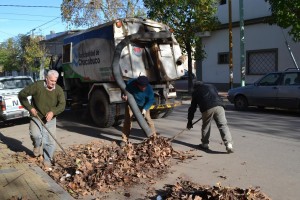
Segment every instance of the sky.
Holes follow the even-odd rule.
[[[50,31],[53,31],[57,33],[67,30],[66,24],[62,22],[61,18],[60,9],[60,5],[63,0],[0,0],[0,43],[4,42],[9,38],[17,36],[19,34],[27,34],[42,35],[44,36],[50,34]],[[72,28],[75,29],[81,29],[79,28]],[[38,6],[40,7],[33,7]]]

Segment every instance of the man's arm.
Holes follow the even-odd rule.
[[[35,84],[32,84],[24,88],[19,92],[18,97],[20,102],[22,106],[24,106],[26,110],[30,111],[33,107],[30,104],[27,97],[32,96],[33,96],[35,87]]]
[[[145,104],[143,108],[143,109],[148,110],[149,110],[151,106],[152,106],[155,101],[154,94],[152,87],[149,85],[147,87],[146,95]]]
[[[58,90],[57,95],[58,104],[57,105],[53,110],[54,115],[57,115],[61,113],[65,110],[66,102],[64,93],[62,89],[63,88],[61,88],[57,86],[56,86]]]
[[[191,104],[188,110],[188,118],[187,129],[191,130],[189,129],[193,128],[193,124],[192,121],[194,117],[194,114],[197,108],[197,103],[196,98],[194,94],[193,92]]]

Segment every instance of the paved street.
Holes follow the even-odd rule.
[[[299,114],[282,111],[267,110],[261,111],[255,109],[245,112],[238,112],[234,110],[232,105],[228,105],[226,109],[226,113],[229,125],[233,136],[234,142],[235,153],[231,154],[227,154],[224,146],[221,142],[220,136],[214,122],[212,128],[212,134],[210,146],[211,151],[206,151],[198,150],[196,145],[200,144],[200,137],[201,121],[194,125],[193,129],[185,132],[172,143],[175,150],[189,150],[194,149],[193,153],[202,157],[188,160],[182,163],[176,163],[171,169],[172,173],[150,186],[159,190],[166,184],[175,184],[178,177],[184,177],[199,184],[205,184],[214,185],[219,182],[224,186],[247,188],[251,186],[260,186],[263,192],[276,200],[292,200],[297,199],[300,195],[299,187],[300,185],[300,161],[299,157],[300,147],[300,131]],[[58,139],[66,149],[68,145],[82,143],[86,143],[96,140],[101,139],[109,142],[120,139],[121,131],[121,127],[115,127],[106,129],[102,129],[94,127],[89,120],[82,119],[82,113],[66,111],[58,120]],[[0,137],[6,143],[10,143],[16,149],[31,152],[32,146],[27,133],[28,127],[27,122],[23,120],[12,126],[2,126],[0,132]],[[155,120],[156,127],[163,137],[171,137],[185,128],[188,105],[188,101],[187,104],[177,107],[172,115],[165,119]],[[136,187],[125,190],[131,194],[130,199],[137,199],[145,196],[145,188],[136,185]],[[131,138],[133,142],[138,142],[145,138],[135,122]],[[125,199],[123,193],[111,193],[108,199]],[[200,118],[200,113],[196,113],[195,120]]]

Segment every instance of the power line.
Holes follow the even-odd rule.
[[[28,19],[24,19],[10,18],[1,18],[0,16],[0,19],[11,20],[25,21],[38,21],[42,22],[46,20],[40,20]],[[58,18],[59,18],[59,17],[58,16]]]
[[[60,17],[57,17],[39,26],[32,29],[28,32],[26,33],[28,34],[33,31],[40,27],[41,27],[59,18]]]
[[[38,6],[24,5],[0,5],[0,7],[24,7],[39,8],[59,8],[61,7],[55,6]]]
[[[37,15],[27,14],[13,13],[0,13],[1,16],[1,14],[12,15],[17,15],[28,16],[32,16],[45,17],[55,17],[57,16],[53,16],[41,15]]]

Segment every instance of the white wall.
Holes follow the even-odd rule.
[[[292,50],[294,56],[299,66],[300,66],[300,43],[294,43],[289,35],[288,36],[287,30],[282,31],[282,30],[279,26],[261,23],[259,24],[245,26],[244,36],[245,34],[245,52],[248,50],[257,50],[278,48],[278,71],[283,70],[289,67],[294,67],[294,63],[286,46],[284,36],[285,35]],[[229,64],[218,65],[218,53],[223,52],[229,52],[229,36],[228,29],[225,29],[212,32],[210,37],[204,37],[203,40],[204,49],[206,53],[206,59],[203,60],[202,65],[202,78],[204,82],[217,83],[229,83]],[[267,16],[271,14],[268,3],[263,0],[244,0],[244,20],[251,19]],[[240,71],[240,31],[239,27],[235,27],[232,32],[233,34],[233,63],[234,83],[240,83],[241,78]],[[220,5],[217,14],[221,23],[228,23],[228,0],[226,5]],[[239,0],[232,0],[232,21],[239,21]],[[260,75],[246,75],[246,83],[252,83],[262,76]],[[246,56],[245,61],[246,63]]]
[[[244,18],[245,20],[250,19],[268,16],[271,15],[270,6],[269,4],[264,1],[266,0],[243,0],[244,8]],[[227,3],[218,7],[217,15],[219,19],[222,24],[227,23],[228,23],[228,0],[227,1]],[[238,21],[240,20],[239,13],[239,0],[232,0],[232,20],[233,22]]]
[[[294,67],[294,63],[286,46],[283,32],[285,35],[292,50],[294,56],[299,66],[300,64],[300,43],[294,43],[291,38],[285,29],[282,33],[282,29],[274,24],[273,26],[266,24],[249,25],[245,27],[245,51],[250,50],[270,49],[274,48],[278,48],[278,71],[283,70],[289,67]],[[203,81],[213,83],[229,83],[229,64],[218,65],[218,53],[223,52],[229,52],[228,35],[228,30],[220,30],[212,33],[211,37],[203,38],[204,49],[207,55],[206,59],[204,59],[202,63],[203,69]],[[233,28],[233,61],[234,83],[239,83],[241,79],[240,78],[240,36],[239,27]],[[262,76],[246,75],[246,83],[252,83]]]

